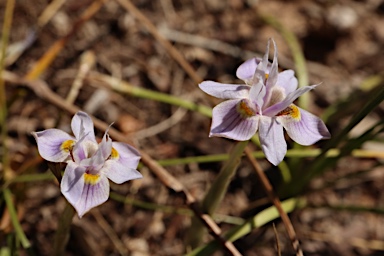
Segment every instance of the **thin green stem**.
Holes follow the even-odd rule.
[[[208,117],[212,117],[212,109],[203,105],[196,104],[191,101],[167,94],[146,89],[134,86],[127,82],[116,78],[98,73],[92,72],[88,79],[93,79],[104,82],[108,85],[114,90],[118,92],[131,95],[136,97],[143,98],[160,102],[166,103],[172,105],[177,106],[200,113]]]
[[[221,202],[235,173],[240,162],[245,148],[248,144],[248,141],[243,141],[237,143],[235,147],[231,151],[228,159],[213,182],[202,201],[201,206],[201,211],[210,215],[212,215],[215,211]],[[192,221],[191,227],[187,238],[187,242],[193,249],[199,245],[204,233],[204,226],[198,218],[194,217]]]
[[[273,206],[272,206],[260,212],[247,221],[242,225],[233,228],[227,232],[224,236],[227,240],[233,242],[240,238],[245,236],[254,230],[280,217],[277,209]],[[200,256],[211,255],[220,248],[220,244],[213,240],[212,242],[200,247],[189,253],[185,256]],[[285,212],[289,213],[298,208],[304,207],[306,203],[303,199],[292,198],[286,200],[282,202],[282,206]]]
[[[1,135],[0,139],[2,142],[3,153],[2,157],[2,161],[5,179],[6,179],[9,164],[8,162],[8,158],[6,142],[7,132],[6,117],[7,119],[7,109],[6,96],[5,83],[3,78],[0,74],[0,116]],[[14,8],[15,4],[15,0],[8,0],[5,11],[4,20],[2,31],[0,59],[0,73],[1,75],[5,67],[6,49],[8,44],[9,36],[11,28],[12,21]]]
[[[155,203],[147,202],[136,199],[123,196],[113,192],[110,193],[110,198],[115,201],[131,205],[143,209],[154,211],[160,211],[166,213],[171,213],[188,216],[192,217],[194,215],[193,211],[187,208],[183,208],[165,205],[160,205]],[[237,217],[219,214],[214,214],[213,217],[214,221],[224,222],[228,224],[239,225],[244,224],[244,219]]]
[[[245,147],[248,145],[248,141],[242,141],[237,143],[233,150],[230,152],[228,160],[220,171],[219,175],[215,179],[207,193],[204,198],[202,202],[202,210],[211,215],[215,211],[222,200],[228,188],[230,182],[235,173],[243,155]]]
[[[69,240],[70,233],[70,229],[73,217],[75,214],[75,210],[72,205],[68,202],[66,200],[66,205],[59,219],[58,225],[58,229],[56,231],[54,239],[53,255],[60,256],[64,256],[65,254],[65,249],[67,244]]]
[[[4,199],[11,218],[12,224],[15,230],[17,237],[20,241],[22,245],[23,248],[29,248],[31,245],[24,232],[19,222],[15,207],[13,203],[11,191],[8,189],[4,189],[3,192]]]

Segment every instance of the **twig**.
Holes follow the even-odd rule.
[[[95,63],[95,54],[91,51],[85,51],[80,57],[80,66],[77,74],[75,80],[74,80],[70,91],[67,96],[66,100],[70,103],[74,103],[83,84],[83,82],[86,76],[90,70],[91,70]]]
[[[69,40],[78,30],[83,24],[96,14],[103,5],[106,0],[98,0],[93,2],[89,6],[82,14],[79,19],[74,25],[71,31],[65,36],[54,43],[37,62],[32,68],[25,76],[26,79],[31,80],[38,78],[42,72],[44,72],[49,65],[50,65],[57,55],[64,47]]]
[[[116,0],[119,4],[123,6],[126,10],[132,13],[145,27],[153,36],[168,52],[179,64],[186,72],[192,79],[196,84],[200,83],[202,80],[200,76],[196,72],[192,66],[188,63],[180,52],[167,40],[159,33],[157,29],[147,17],[138,9],[134,6],[130,0]]]
[[[98,208],[94,208],[90,213],[92,214],[98,224],[104,231],[114,245],[115,247],[118,251],[120,255],[124,256],[129,255],[128,251],[125,245],[124,244],[119,238],[116,233],[113,229],[105,219]]]
[[[141,150],[141,160],[158,178],[164,185],[171,189],[184,195],[187,204],[208,228],[215,239],[232,255],[237,256],[241,256],[240,252],[235,247],[232,242],[228,241],[221,236],[222,232],[220,228],[212,219],[209,215],[202,213],[196,200],[183,185],[179,181],[147,154]],[[33,81],[21,78],[10,72],[3,72],[3,76],[10,82],[21,84],[25,85],[33,91],[42,99],[47,101],[71,114],[74,114],[81,109],[67,102],[61,97],[52,91],[46,83],[42,80],[37,79]],[[103,131],[109,129],[109,135],[116,140],[132,144],[130,140],[123,134],[99,119],[92,116],[92,119],[96,128]]]
[[[253,157],[251,148],[247,147],[244,152],[254,168],[262,184],[264,189],[272,203],[274,204],[278,211],[280,215],[284,225],[292,244],[297,256],[304,256],[298,239],[295,231],[289,217],[282,207],[280,200],[275,193],[271,184],[256,159]]]

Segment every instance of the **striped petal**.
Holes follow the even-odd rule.
[[[236,76],[240,79],[241,79],[247,83],[252,80],[255,73],[256,69],[258,65],[261,61],[261,58],[253,58],[246,61],[239,66],[236,72]]]
[[[250,88],[251,87],[246,85],[226,84],[210,81],[205,81],[199,84],[200,89],[204,91],[206,93],[212,96],[223,99],[234,99],[247,98],[249,93]]]
[[[143,177],[141,173],[136,170],[137,167],[140,160],[140,156],[139,152],[129,145],[125,143],[117,142],[113,142],[112,147],[112,152],[110,158],[105,163],[104,167],[102,171],[109,179],[115,183],[120,184],[129,180],[137,179]]]
[[[290,108],[293,110],[285,115],[282,115],[276,118],[283,126],[286,130],[290,138],[291,138],[296,142],[302,145],[311,145],[322,139],[330,139],[330,134],[327,128],[322,120],[318,117],[302,109],[293,105]]]
[[[85,141],[89,140],[96,143],[96,139],[95,137],[93,121],[87,113],[80,111],[74,115],[72,119],[71,126],[73,132],[75,136],[78,140],[81,138],[85,137]]]
[[[63,162],[69,159],[70,155],[70,151],[74,147],[75,143],[75,138],[64,132],[58,129],[49,129],[39,132],[32,132],[32,134],[36,140],[38,146],[38,150],[41,157],[48,161],[53,162]]]
[[[60,185],[62,194],[65,196],[69,203],[71,203],[74,207],[78,201],[80,201],[81,196],[82,196],[84,185],[84,174],[86,170],[86,168],[82,166],[80,166],[74,162],[70,161],[68,163],[66,168]]]
[[[223,137],[241,141],[249,140],[256,132],[258,128],[258,115],[251,116],[252,109],[249,109],[249,106],[244,107],[242,113],[241,108],[239,112],[238,104],[242,102],[239,100],[227,100],[214,107],[212,117],[212,122],[210,134],[209,136]],[[245,113],[249,117],[244,117]]]
[[[107,201],[109,194],[110,189],[109,186],[109,182],[107,178],[103,175],[98,175],[84,174],[85,178],[84,179],[84,186],[79,200],[73,205],[77,212],[80,218],[87,212],[91,209]]]
[[[286,153],[287,149],[287,145],[284,137],[283,126],[277,122],[275,118],[271,118],[266,116],[261,116],[259,126],[259,136],[262,148],[262,152],[263,151],[268,161],[274,165],[278,165],[283,159]]]
[[[276,84],[278,86],[284,88],[285,92],[285,95],[287,95],[291,93],[297,89],[298,85],[298,81],[296,77],[294,75],[294,71],[292,70],[286,70],[279,73],[278,76]]]

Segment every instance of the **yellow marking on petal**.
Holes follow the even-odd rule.
[[[63,142],[60,147],[61,149],[62,150],[66,152],[68,152],[72,151],[73,148],[75,144],[75,141],[73,140],[67,140]]]
[[[119,154],[117,150],[116,149],[112,147],[112,149],[110,157],[112,159],[118,159],[119,158]]]
[[[256,113],[248,104],[246,100],[241,100],[237,105],[237,112],[244,118],[246,118],[251,117],[256,115]]]
[[[276,116],[286,116],[288,115],[297,121],[299,121],[301,118],[301,116],[299,108],[293,104],[292,104],[285,109],[278,113]]]
[[[85,173],[84,176],[84,180],[85,184],[88,184],[93,185],[97,184],[100,178],[100,175],[97,175]]]
[[[265,79],[266,81],[269,77],[269,74],[265,74]]]

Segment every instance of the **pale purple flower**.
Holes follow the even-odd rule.
[[[278,73],[277,48],[272,38],[275,50],[272,65],[268,60],[270,40],[268,42],[267,49],[263,59],[255,58],[249,60],[240,65],[236,73],[237,77],[243,80],[246,84],[226,84],[210,81],[204,81],[198,86],[209,95],[228,100],[217,105],[213,110],[210,136],[224,137],[240,141],[248,140],[258,131],[262,149],[266,157],[272,164],[277,165],[283,160],[287,150],[287,145],[284,138],[283,127],[293,140],[302,145],[311,145],[321,139],[330,138],[330,133],[321,119],[298,107],[293,103],[300,95],[316,87],[316,85],[308,86],[297,89],[298,83],[293,70],[288,70]]]
[[[93,129],[93,123],[90,117],[84,112],[79,112],[73,117],[71,125],[75,138],[62,131],[57,129],[50,129],[40,132],[33,133],[38,145],[38,149],[41,156],[48,161],[55,162],[65,162],[67,163],[61,183],[61,191],[66,198],[74,207],[80,218],[92,208],[105,202],[109,196],[109,183],[108,179],[118,184],[134,179],[143,177],[136,169],[140,159],[140,153],[128,144],[117,142],[112,142],[106,131],[101,143],[97,144]]]

